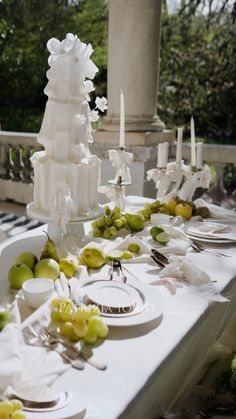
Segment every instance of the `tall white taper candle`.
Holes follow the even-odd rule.
[[[125,117],[124,100],[124,96],[122,90],[120,92],[120,132],[119,145],[121,148],[125,147]]]
[[[195,135],[195,131],[194,120],[192,116],[191,118],[191,124],[190,122],[191,128],[191,165],[192,167],[196,167],[196,152]]]
[[[162,167],[163,155],[163,143],[159,143],[158,145],[157,158],[157,167],[160,168]]]
[[[182,147],[183,131],[184,127],[178,127],[177,138],[176,155],[176,162],[177,164],[181,164],[182,158]]]
[[[197,145],[197,165],[196,163],[197,169],[202,169],[203,157],[202,159],[203,144],[202,142],[198,142]]]

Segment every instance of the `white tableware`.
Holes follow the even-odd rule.
[[[125,283],[116,281],[96,281],[87,289],[86,294],[89,300],[99,306],[108,307],[112,310],[117,310],[121,309],[131,308],[135,306],[139,295],[137,290],[129,285]]]
[[[52,297],[54,288],[54,282],[52,279],[44,278],[34,278],[28,280],[24,282],[22,286],[23,292],[24,297],[29,306],[36,308],[40,307],[43,304],[50,298]]]
[[[151,223],[151,224],[155,225],[172,224],[175,217],[165,214],[161,214],[157,213],[155,214],[151,214],[151,219],[150,217]]]
[[[80,399],[79,394],[72,392],[62,392],[59,403],[55,407],[47,409],[39,409],[32,411],[27,410],[27,419],[65,419],[69,418],[76,417],[76,419],[80,419],[84,418],[86,413],[86,409]]]
[[[213,239],[200,236],[197,236],[190,234],[187,233],[190,238],[196,241],[198,241],[207,243],[216,244],[229,244],[234,243],[236,242],[236,238],[235,240],[223,239]]]
[[[218,243],[225,243],[236,242],[236,228],[232,225],[216,223],[212,222],[205,222],[197,221],[195,222],[190,222],[183,227],[186,234],[192,238],[197,239],[204,241]]]
[[[162,296],[159,291],[148,285],[140,282],[132,278],[128,278],[128,284],[134,288],[138,292],[139,296],[134,310],[127,313],[112,313],[108,311],[101,314],[105,321],[108,326],[126,327],[133,326],[141,325],[152,321],[156,319],[161,318],[163,312],[164,302]],[[78,293],[81,288],[86,295],[88,290],[88,289],[94,282],[98,282],[99,280],[95,281],[86,281],[78,287]]]

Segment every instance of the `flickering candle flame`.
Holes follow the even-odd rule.
[[[182,158],[182,147],[183,131],[184,127],[178,127],[177,139],[176,156],[176,162],[177,164],[181,164]]]
[[[190,122],[191,128],[191,165],[192,167],[196,167],[196,152],[195,135],[195,131],[194,120],[192,116],[191,118],[191,124]]]
[[[119,144],[120,148],[124,148],[125,146],[125,118],[124,101],[124,96],[122,90],[120,92],[120,133]]]
[[[203,144],[202,142],[198,142],[197,145],[197,169],[202,169],[203,160],[202,157]]]

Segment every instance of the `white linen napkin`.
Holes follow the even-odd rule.
[[[149,248],[156,248],[158,251],[167,256],[173,255],[176,256],[184,256],[187,252],[190,247],[190,242],[188,236],[178,227],[173,226],[169,225],[162,225],[162,227],[165,231],[165,232],[169,234],[171,238],[169,242],[165,245],[160,245],[157,241],[153,240],[150,234],[150,229],[151,231],[152,226],[148,226],[141,232],[137,234],[140,239],[144,241]]]
[[[235,220],[236,222],[236,211],[235,211],[218,206],[207,202],[201,198],[199,198],[194,201],[194,203],[197,208],[202,207],[206,207],[209,209],[210,217],[214,219],[222,219],[234,221]]]
[[[25,344],[23,338],[19,321],[20,316],[18,310],[17,301],[15,301],[11,310],[14,321],[6,326],[0,334],[0,393],[8,394],[11,393],[17,394],[24,398],[36,398],[39,393],[46,395],[48,388],[58,376],[70,368],[70,364],[65,364],[60,356],[55,352],[49,351],[45,348],[29,346]]]
[[[205,298],[212,301],[224,302],[228,302],[228,299],[219,294],[215,286],[207,273],[194,265],[185,257],[181,258],[182,259],[175,260],[168,265],[160,271],[159,276],[160,280],[156,280],[149,283],[152,285],[165,285],[169,290],[171,294],[175,294],[177,288],[182,286],[184,284],[188,286],[189,291],[193,292],[200,295]]]

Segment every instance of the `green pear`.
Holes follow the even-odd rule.
[[[21,252],[17,257],[15,261],[15,264],[24,264],[28,265],[31,270],[33,271],[35,266],[38,261],[38,260],[35,254],[31,252]]]
[[[88,267],[93,269],[97,269],[104,265],[106,263],[107,259],[107,257],[103,251],[97,247],[86,247],[83,251],[81,255],[82,262]]]
[[[126,213],[125,215],[126,221],[127,219],[128,227],[129,227],[131,231],[140,231],[144,229],[145,224],[145,220],[143,216],[144,215],[138,214],[134,214]]]
[[[4,328],[7,323],[11,320],[11,316],[9,312],[9,311],[1,309],[0,310],[0,331]]]
[[[67,278],[70,278],[75,274],[76,270],[77,265],[78,267],[78,261],[76,266],[75,262],[72,258],[68,256],[68,257],[63,258],[59,260],[59,264],[60,270],[64,273]]]
[[[41,260],[36,264],[34,272],[35,276],[35,277],[42,278],[47,278],[55,280],[59,277],[60,273],[60,268],[58,263],[52,258],[46,258]]]
[[[54,242],[49,236],[46,232],[45,232],[47,236],[47,240],[46,241],[42,252],[40,257],[40,261],[42,259],[46,259],[50,258],[55,260],[55,261],[59,262],[59,258],[56,247]]]
[[[14,264],[10,269],[8,275],[8,280],[11,287],[16,289],[20,289],[22,286],[23,282],[27,281],[26,280],[34,278],[34,276],[33,272],[29,267],[28,265],[24,264]]]

